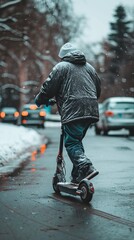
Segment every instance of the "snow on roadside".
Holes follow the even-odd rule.
[[[0,175],[8,173],[13,171],[13,169],[17,167],[20,163],[26,159],[26,157],[30,156],[30,151],[28,150],[32,147],[36,147],[36,148],[41,144],[42,138],[37,132],[33,129],[26,128],[22,126],[17,126],[10,124],[8,124],[0,123]]]

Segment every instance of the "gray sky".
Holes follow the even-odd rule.
[[[100,41],[108,35],[110,30],[110,24],[109,24],[113,19],[113,14],[117,6],[121,5],[133,8],[134,10],[134,4],[133,0],[72,0],[74,5],[74,9],[77,14],[80,15],[82,15],[81,14],[86,16],[88,20],[86,25],[85,28],[84,41],[87,41],[91,43]]]

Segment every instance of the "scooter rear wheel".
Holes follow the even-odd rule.
[[[89,185],[85,182],[81,182],[79,186],[79,190],[81,190],[81,192],[82,192],[80,196],[82,201],[85,203],[89,203],[92,199],[93,195],[93,193],[91,193],[89,189]]]
[[[59,188],[57,184],[59,181],[59,180],[58,176],[54,176],[53,179],[52,184],[54,191],[58,194],[60,194],[60,192]]]

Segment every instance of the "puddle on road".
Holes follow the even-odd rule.
[[[45,151],[47,146],[45,145],[47,144],[42,144],[38,150],[36,150],[32,151],[31,156],[31,161],[36,161],[37,155],[40,154],[44,154]]]

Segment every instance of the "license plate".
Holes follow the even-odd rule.
[[[133,118],[132,114],[130,114],[124,113],[123,116],[125,118]]]
[[[36,114],[32,114],[31,117],[36,118],[40,117],[39,116],[39,115],[35,113]]]
[[[8,115],[5,117],[9,118],[13,118],[13,115]]]

